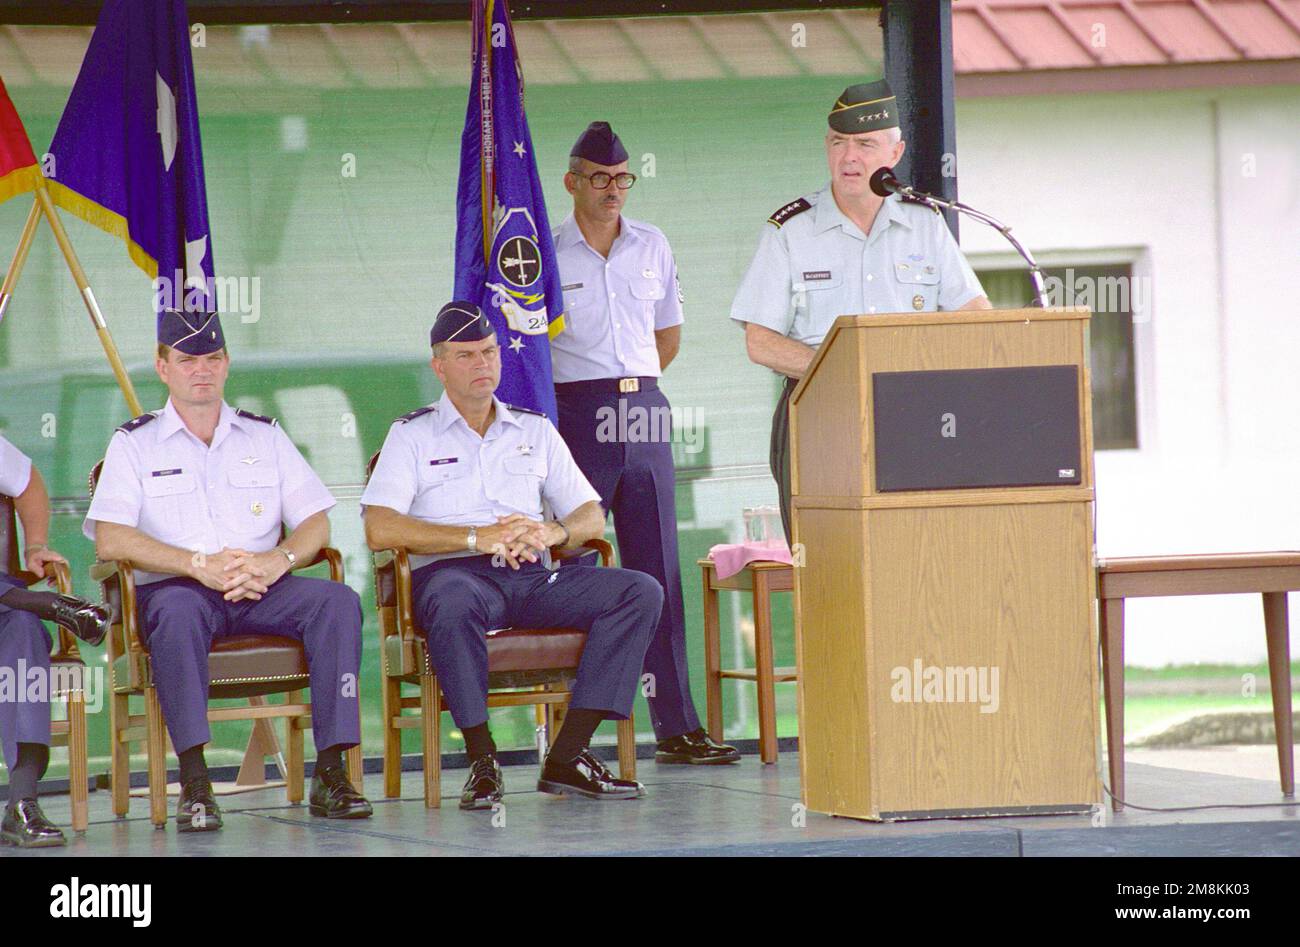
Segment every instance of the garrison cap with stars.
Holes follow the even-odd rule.
[[[613,166],[628,160],[628,154],[620,140],[607,122],[597,121],[591,123],[578,138],[571,151],[570,156],[583,158],[598,165]]]
[[[439,312],[430,333],[430,345],[451,341],[469,342],[482,340],[493,334],[492,325],[482,311],[475,303],[459,300],[455,300],[443,306]]]
[[[220,350],[226,345],[219,318],[217,313],[189,312],[168,308],[161,311],[158,321],[157,341],[185,354],[195,356],[205,355]]]
[[[855,134],[899,126],[895,97],[886,81],[882,80],[849,86],[838,98],[828,116],[828,124],[833,130],[846,134]]]

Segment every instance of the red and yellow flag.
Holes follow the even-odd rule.
[[[36,188],[41,174],[26,131],[1,79],[0,80],[0,202]]]

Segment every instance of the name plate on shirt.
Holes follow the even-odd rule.
[[[1006,368],[874,373],[873,378],[876,485],[879,492],[985,487],[1007,487],[1081,483],[1078,372],[1073,364]]]

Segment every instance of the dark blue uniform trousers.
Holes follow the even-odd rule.
[[[430,660],[456,725],[463,729],[487,722],[488,659],[486,634],[489,630],[513,627],[533,628],[570,627],[586,630],[587,638],[570,701],[571,708],[604,711],[606,718],[626,719],[631,712],[645,651],[658,623],[664,594],[654,581],[642,573],[612,568],[561,568],[551,572],[540,563],[523,563],[518,572],[507,565],[493,566],[490,556],[482,555],[435,561],[413,572],[413,610],[418,627],[425,632]]]
[[[622,567],[651,575],[664,590],[664,606],[657,630],[646,653],[644,670],[653,676],[652,695],[647,700],[656,737],[661,740],[699,729],[700,723],[690,692],[685,635],[684,606],[678,553],[674,471],[667,398],[658,390],[623,394],[561,385],[556,387],[560,432],[581,470],[599,494],[605,511],[612,513]],[[619,439],[605,442],[598,440],[599,408],[609,408],[617,419],[620,399],[627,400],[627,409],[640,408],[650,417],[658,410],[664,418],[657,441],[626,443]]]
[[[49,702],[51,637],[41,621],[31,613],[0,604],[0,673],[10,677],[12,688],[5,686],[0,692],[0,735],[6,767],[11,771],[17,760],[17,744],[21,742],[49,745],[51,732]],[[9,575],[0,575],[0,594],[12,588],[23,588],[23,584]],[[43,678],[38,687],[30,687],[32,668],[38,669]]]
[[[341,744],[345,748],[360,743],[359,703],[358,699],[362,618],[359,596],[346,585],[323,579],[286,575],[270,587],[260,600],[225,601],[222,593],[182,576],[137,587],[142,634],[151,653],[153,675],[165,721],[177,753],[210,741],[207,710],[210,681],[208,655],[215,638],[253,634],[280,636],[302,641],[309,667],[313,738],[318,750]]]

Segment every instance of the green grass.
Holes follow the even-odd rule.
[[[1212,678],[1237,678],[1248,673],[1254,674],[1259,682],[1268,682],[1268,665],[1262,662],[1254,665],[1193,664],[1187,665],[1171,665],[1159,668],[1125,667],[1125,680],[1130,683],[1138,682]],[[1300,675],[1300,661],[1295,661],[1291,663],[1292,676]]]
[[[1139,733],[1168,725],[1191,714],[1230,711],[1272,713],[1271,697],[1265,696],[1248,698],[1232,695],[1160,695],[1158,696],[1131,697],[1126,700],[1124,709],[1126,741],[1132,740]]]

